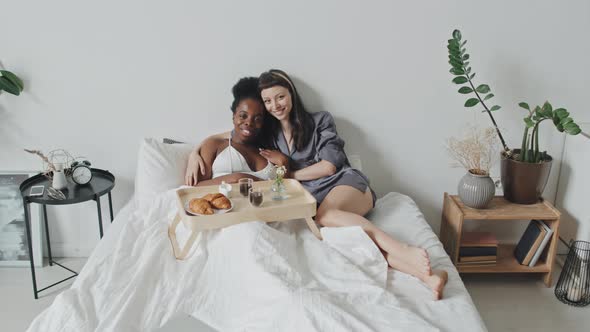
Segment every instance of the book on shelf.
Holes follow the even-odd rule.
[[[457,266],[468,266],[472,267],[481,266],[492,266],[496,265],[497,261],[495,260],[489,260],[491,261],[486,261],[468,262],[461,262],[457,263]]]
[[[464,232],[461,239],[461,247],[498,247],[498,241],[493,233],[489,232]]]
[[[473,262],[492,261],[496,261],[497,257],[498,256],[492,255],[494,256],[467,256],[459,257],[459,262]]]
[[[514,250],[514,255],[518,262],[522,265],[526,265],[528,266],[537,250],[543,241],[547,232],[545,228],[540,225],[536,220],[531,220],[531,221],[524,232]]]
[[[534,254],[529,264],[530,267],[534,267],[536,265],[542,254],[553,234],[553,230],[543,221],[539,220],[534,220],[546,230],[545,236],[544,237],[538,248]]]
[[[493,247],[460,247],[459,252],[459,257],[483,256],[497,256],[497,246]]]

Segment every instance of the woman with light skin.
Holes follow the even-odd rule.
[[[315,220],[321,225],[327,227],[360,226],[381,250],[391,267],[419,278],[432,289],[435,299],[440,299],[448,274],[444,271],[432,271],[426,250],[397,241],[374,225],[364,217],[374,206],[376,196],[370,187],[368,178],[358,170],[351,168],[343,149],[344,141],[338,136],[332,115],[327,112],[307,113],[294,84],[285,72],[278,70],[271,70],[259,76],[259,89],[266,109],[270,114],[262,130],[263,145],[272,148],[260,150],[260,155],[273,164],[284,165],[288,168],[287,176],[298,180],[316,199],[319,205]],[[203,165],[199,156],[199,146],[190,155],[186,176],[187,185],[195,185],[198,176],[199,168],[203,173]],[[212,137],[218,137],[226,134],[221,134]]]

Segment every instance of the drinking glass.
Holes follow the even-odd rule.
[[[252,188],[253,180],[249,178],[243,178],[238,180],[240,194],[245,197],[248,197],[249,191]]]
[[[261,189],[257,188],[251,188],[249,191],[249,201],[251,205],[255,207],[259,207],[262,205],[263,201],[263,192]]]

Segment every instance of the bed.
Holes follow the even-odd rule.
[[[389,269],[378,249],[359,227],[322,229],[323,241],[318,241],[303,222],[264,223],[258,222],[246,223],[201,234],[185,262],[175,260],[166,232],[175,212],[174,188],[161,193],[154,187],[153,197],[140,197],[138,192],[118,214],[112,225],[90,257],[71,288],[58,295],[53,303],[32,322],[29,331],[143,331],[160,328],[180,314],[186,314],[220,331],[486,331],[485,326],[457,272],[436,236],[411,198],[392,192],[379,199],[368,218],[388,233],[405,242],[427,249],[434,268],[447,270],[450,276],[441,301],[433,301],[430,290],[414,277]],[[157,163],[164,168],[166,158],[160,158]],[[136,191],[143,188],[136,183]],[[137,176],[141,178],[139,167]]]

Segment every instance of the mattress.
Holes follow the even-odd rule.
[[[171,251],[167,238],[163,239],[167,226],[154,222],[156,209],[146,216],[133,199],[119,212],[111,226],[90,257],[72,287],[57,297],[52,305],[37,317],[30,327],[30,331],[140,330],[160,328],[183,312],[222,330],[255,330],[248,327],[272,316],[285,315],[284,319],[268,323],[269,331],[284,323],[296,330],[379,330],[393,321],[398,322],[396,330],[486,331],[483,322],[455,268],[440,242],[411,198],[398,193],[390,193],[377,201],[375,207],[367,217],[394,238],[427,249],[434,269],[445,269],[450,276],[441,301],[433,301],[431,291],[416,278],[392,269],[384,269],[378,258],[368,259],[371,255],[335,254],[330,262],[306,263],[299,266],[318,267],[334,262],[343,267],[342,271],[323,270],[300,273],[303,279],[285,283],[283,279],[296,279],[292,271],[285,273],[279,269],[289,266],[288,262],[273,262],[265,267],[265,273],[273,274],[273,278],[258,280],[248,279],[248,267],[239,266],[227,273],[240,273],[240,268],[244,269],[244,285],[223,284],[224,278],[208,279],[205,272],[228,261],[232,257],[216,258],[214,249],[222,252],[221,247],[206,246],[207,242],[214,243],[224,236],[246,237],[252,227],[236,225],[234,232],[226,231],[226,235],[202,235],[200,242],[186,262],[175,261],[161,251]],[[271,225],[255,223],[258,230],[253,241],[264,242],[264,252],[277,251],[275,256],[287,261],[291,259],[300,263],[300,259],[288,251],[282,254],[279,249],[292,238],[296,246],[327,246],[315,239],[304,223],[290,222]],[[269,295],[253,293],[233,303],[223,302],[223,288],[230,292],[239,292],[244,287],[255,289],[274,287],[279,283],[278,290],[289,294],[300,293],[301,284],[314,291],[327,287],[331,290],[318,296],[297,295],[295,303],[284,304],[276,291]],[[246,306],[250,302],[264,308],[240,318],[239,304]],[[358,290],[359,297],[337,297],[326,302],[326,294],[346,294],[348,288],[352,294]],[[341,231],[343,235],[362,242],[367,240],[355,230]],[[284,241],[263,241],[265,234],[287,234]],[[277,311],[281,306],[303,310],[311,308],[320,313]],[[206,289],[217,289],[215,305],[211,305],[211,296]],[[309,280],[309,276],[321,280],[332,280],[329,286]],[[112,302],[101,294],[116,294],[125,292]],[[272,255],[257,258],[257,264],[263,264]],[[191,283],[190,287],[179,291],[184,283]],[[336,309],[326,311],[326,303]],[[237,310],[231,316],[223,317],[232,310]],[[216,307],[210,310],[202,306]]]

